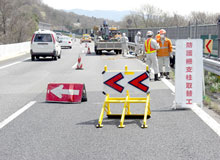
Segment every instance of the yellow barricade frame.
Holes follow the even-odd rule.
[[[117,127],[122,128],[124,128],[125,127],[124,122],[126,116],[135,116],[133,117],[139,116],[144,117],[142,126],[140,127],[145,128],[147,128],[147,117],[149,117],[151,116],[150,103],[150,93],[147,93],[146,97],[130,97],[129,91],[127,89],[126,97],[110,97],[110,95],[106,93],[106,97],[103,105],[101,111],[98,123],[96,126],[98,128],[102,128],[103,126],[104,125],[102,123],[105,111],[108,117],[113,116],[121,116],[120,125]],[[145,103],[145,110],[144,114],[132,114],[130,110],[130,104],[133,103]],[[124,105],[123,110],[121,115],[119,114],[112,114],[110,108],[110,104],[113,103],[124,103]],[[132,72],[128,72],[127,67],[126,65],[125,68],[125,72],[131,73]],[[107,71],[107,66],[105,66],[105,71]],[[148,71],[148,66],[146,66],[146,71]]]

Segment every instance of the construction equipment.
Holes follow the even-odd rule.
[[[121,34],[119,30],[115,27],[109,27],[106,21],[104,21],[102,26],[100,26],[100,27],[96,34],[95,43],[95,47],[94,49],[97,55],[101,55],[103,50],[108,52],[113,51],[117,54],[121,54],[122,52],[122,43],[120,42]]]

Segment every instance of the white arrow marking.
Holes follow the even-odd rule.
[[[64,86],[62,85],[59,86],[51,90],[51,94],[52,93],[57,96],[57,97],[62,98],[62,95],[79,95],[79,91],[81,90],[66,89],[63,89]]]

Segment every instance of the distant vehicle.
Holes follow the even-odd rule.
[[[63,37],[62,33],[58,32],[56,32],[57,39],[59,39],[62,35]]]
[[[71,38],[67,36],[61,36],[59,39],[59,41],[61,48],[68,48],[72,49],[73,42],[72,38]]]
[[[61,49],[60,45],[57,40],[56,34],[54,32],[47,30],[40,30],[38,31],[37,31],[33,34],[31,42],[31,48],[30,52],[31,56],[31,60],[34,61],[36,57],[38,60],[39,58],[40,57],[46,57],[50,56],[55,60],[57,60],[57,58],[61,58]]]
[[[92,40],[96,40],[95,39],[94,33],[91,33],[90,35]]]
[[[90,35],[88,34],[83,34],[83,37],[81,39],[81,43],[86,42],[92,43],[91,42],[92,40]]]

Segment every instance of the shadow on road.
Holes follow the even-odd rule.
[[[23,61],[26,62],[42,62],[55,61],[51,58],[38,58],[40,59],[36,59],[33,61],[30,59]]]
[[[120,119],[114,119],[114,120],[106,118],[103,118],[103,126],[108,125],[115,125],[117,128],[120,123]],[[141,129],[142,121],[144,120],[136,119],[132,119],[134,120],[128,119],[130,120],[126,120],[124,123],[124,125],[135,124],[139,126]],[[88,121],[84,122],[78,123],[75,125],[94,125],[96,128],[96,126],[98,123],[98,119],[93,120]]]
[[[151,110],[151,112],[175,112],[184,111],[188,111],[191,109],[187,108],[180,108],[174,109],[176,110],[169,108],[171,109],[165,109],[155,110]]]
[[[113,56],[118,55],[116,53],[112,52],[103,52],[102,55],[101,55],[97,55],[95,52],[91,52],[91,54],[87,54],[86,52],[86,56],[103,56],[104,55],[105,56]]]

